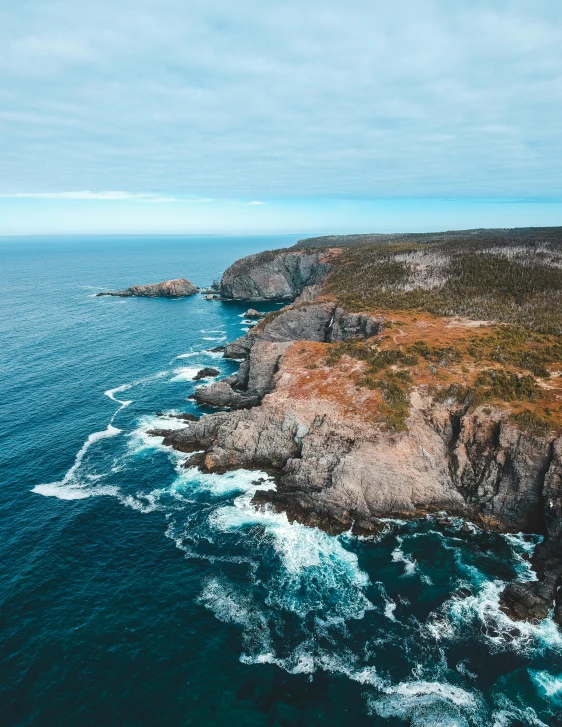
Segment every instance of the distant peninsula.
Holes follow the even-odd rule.
[[[193,285],[188,279],[180,278],[161,282],[154,284],[132,286],[124,290],[103,292],[97,294],[97,296],[140,297],[187,297],[195,294],[199,292],[199,288]]]

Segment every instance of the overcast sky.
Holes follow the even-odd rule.
[[[94,230],[102,231],[297,230],[403,229],[490,224],[562,224],[562,3],[558,0],[298,0],[237,0],[17,0],[0,6],[0,233]]]

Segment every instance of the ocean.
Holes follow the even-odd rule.
[[[96,292],[185,276],[199,286],[211,284],[234,259],[260,250],[289,246],[298,236],[272,237],[109,237],[0,239],[0,329],[2,393],[0,399],[0,724],[8,726],[100,725],[125,727],[226,726],[479,726],[562,725],[562,634],[550,619],[538,625],[511,622],[497,607],[502,585],[513,578],[532,579],[527,559],[539,538],[486,533],[456,521],[444,528],[429,520],[413,523],[390,521],[376,539],[334,536],[287,521],[285,515],[255,511],[250,502],[256,489],[276,486],[266,474],[246,471],[210,476],[182,466],[186,456],[166,449],[148,430],[172,426],[167,413],[198,412],[188,397],[199,383],[192,379],[202,366],[217,367],[224,376],[237,366],[211,349],[243,334],[245,303],[207,302],[200,295],[180,300],[95,297]],[[275,311],[278,303],[258,307]]]

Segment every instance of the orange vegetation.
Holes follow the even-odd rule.
[[[386,324],[382,333],[364,342],[350,341],[339,344],[296,342],[288,352],[283,370],[292,373],[282,385],[285,394],[293,399],[322,400],[334,407],[345,417],[377,422],[390,429],[403,430],[407,410],[400,403],[400,386],[407,402],[413,388],[451,406],[493,406],[509,411],[514,422],[522,426],[554,430],[562,430],[562,343],[559,337],[539,334],[518,326],[498,325],[458,318],[441,317],[417,311],[382,311]],[[392,400],[392,392],[399,394]]]

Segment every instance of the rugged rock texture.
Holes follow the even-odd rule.
[[[264,318],[266,314],[262,312],[260,312],[252,308],[250,308],[244,313],[244,317],[248,319],[259,319]]]
[[[331,302],[297,306],[289,306],[278,312],[270,315],[257,326],[239,339],[226,345],[225,358],[243,359],[238,373],[213,384],[198,388],[193,397],[199,404],[218,407],[247,408],[258,405],[265,394],[272,392],[275,385],[275,377],[285,352],[293,341],[339,342],[352,338],[367,338],[381,331],[383,326],[382,318],[363,314],[347,314]]]
[[[248,357],[241,365],[237,373],[211,385],[198,388],[192,397],[200,404],[219,407],[230,407],[236,409],[248,408],[259,404],[262,398],[273,390],[275,383],[275,376],[284,353],[291,344],[287,342],[276,343],[262,340],[252,339],[252,347],[248,349]]]
[[[225,358],[243,359],[247,357],[256,340],[279,342],[297,341],[338,342],[354,338],[366,339],[382,331],[384,323],[382,317],[365,314],[346,313],[333,302],[317,302],[319,303],[287,306],[280,311],[269,315],[253,329],[244,336],[225,346]]]
[[[140,297],[185,297],[193,295],[200,290],[187,279],[175,279],[155,284],[142,285],[133,286],[125,290],[119,291],[113,291],[98,293],[97,296]]]
[[[469,407],[451,400],[439,404],[424,385],[413,387],[407,431],[395,433],[381,429],[368,415],[375,392],[356,388],[357,375],[365,364],[351,360],[338,368],[329,366],[320,357],[304,359],[301,352],[315,346],[326,351],[325,343],[369,338],[384,331],[382,317],[347,313],[330,300],[311,303],[290,306],[260,322],[255,329],[226,347],[225,355],[244,359],[236,375],[197,390],[194,397],[200,404],[238,409],[205,416],[178,431],[162,432],[164,443],[186,453],[205,451],[187,464],[220,473],[234,468],[262,468],[279,473],[277,490],[258,492],[254,502],[287,512],[289,518],[336,533],[351,529],[362,534],[378,532],[381,517],[414,517],[445,510],[501,531],[545,533],[545,542],[537,548],[533,563],[539,578],[538,582],[511,584],[504,593],[504,607],[513,618],[543,618],[553,605],[562,576],[562,438],[526,433],[512,424],[507,411],[496,407]],[[556,615],[562,621],[562,603],[558,602]]]
[[[218,407],[247,408],[259,404],[259,397],[251,395],[245,395],[235,391],[231,387],[226,381],[220,381],[198,388],[190,398],[194,399],[199,405],[205,405],[213,407]]]
[[[543,516],[541,524],[546,539],[537,546],[532,562],[539,580],[535,582],[519,583],[512,583],[505,589],[503,600],[505,609],[512,617],[541,619],[547,616],[555,599],[554,619],[562,626],[562,443],[562,438],[558,438],[550,446],[543,472],[543,486],[540,492],[540,505]]]
[[[220,293],[223,298],[253,301],[278,300],[294,300],[306,286],[313,286],[321,283],[330,267],[330,261],[339,251],[304,251],[282,250],[251,255],[236,262],[224,272],[220,286]]]

